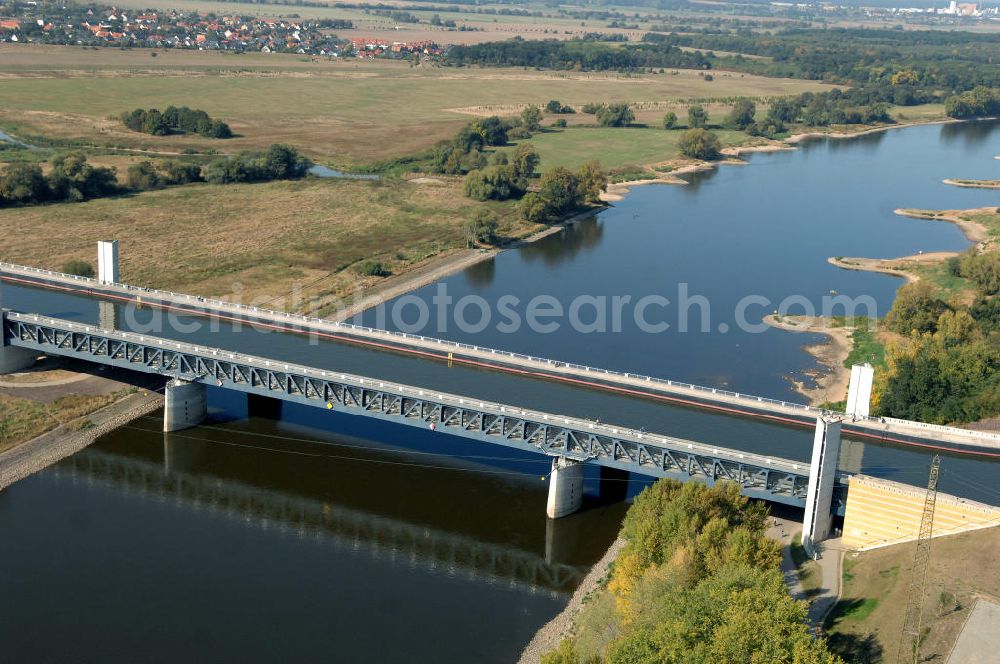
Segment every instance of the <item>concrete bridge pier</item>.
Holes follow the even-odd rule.
[[[552,519],[557,519],[575,512],[581,507],[583,499],[584,464],[563,457],[553,459],[551,472],[549,478],[549,488],[546,512],[548,517]]]
[[[179,379],[175,379],[168,382],[165,392],[164,419],[163,432],[170,432],[192,427],[204,421],[207,415],[207,401],[205,387],[202,383],[193,383]]]
[[[0,374],[5,374],[17,372],[27,368],[33,365],[39,353],[29,349],[6,345],[0,345]]]

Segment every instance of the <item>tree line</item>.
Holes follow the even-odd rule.
[[[852,86],[845,104],[852,107],[872,107],[876,104],[915,105],[938,101],[983,86],[987,88],[1000,88],[1000,69],[995,62],[1000,35],[949,31],[907,31],[836,28],[812,29],[794,28],[758,34],[747,30],[729,32],[647,33],[640,44],[613,45],[585,39],[530,41],[519,39],[453,47],[444,60],[447,65],[518,66],[562,70],[649,71],[666,68],[707,69],[720,68],[767,76],[802,78]],[[827,124],[850,124],[858,115],[838,104]],[[715,51],[731,52],[736,55],[716,56]],[[845,122],[836,119],[841,112]]]
[[[934,423],[960,423],[976,421],[1000,413],[1000,251],[981,252],[973,248],[961,256],[950,260],[948,266],[953,276],[969,279],[977,293],[970,305],[957,297],[947,302],[938,296],[926,279],[906,285],[899,290],[885,322],[889,329],[900,336],[886,343],[886,369],[877,373],[874,400],[876,414]]]
[[[1000,115],[1000,89],[992,89],[982,86],[978,86],[972,90],[958,95],[951,96],[945,100],[945,112],[950,118],[965,119],[994,116]]]
[[[232,137],[232,132],[229,126],[223,121],[211,118],[205,111],[184,106],[180,107],[169,106],[162,112],[154,108],[148,109],[139,108],[122,114],[121,119],[122,123],[131,130],[158,136],[174,133],[192,133],[211,138],[223,139]]]
[[[607,583],[590,597],[576,618],[576,634],[542,657],[542,664],[715,664],[719,662],[765,662],[807,664],[842,664],[821,638],[815,640],[808,630],[806,604],[789,596],[780,566],[780,544],[766,537],[768,514],[765,504],[741,497],[737,483],[723,482],[711,488],[697,482],[682,483],[663,478],[641,492],[627,512],[620,534],[627,542],[612,566]]]
[[[312,164],[293,147],[276,143],[263,152],[243,152],[234,156],[215,159],[203,167],[196,163],[177,160],[144,161],[128,166],[124,184],[120,183],[116,168],[91,164],[82,152],[55,155],[51,161],[49,172],[45,174],[40,164],[25,162],[10,163],[0,176],[0,206],[30,205],[59,202],[75,202],[202,181],[217,184],[260,182],[283,179],[296,179],[305,176]]]
[[[560,70],[599,70],[628,71],[652,67],[660,68],[669,67],[696,69],[707,69],[711,66],[707,57],[699,52],[688,52],[676,47],[662,47],[646,44],[623,44],[614,46],[591,39],[547,40],[527,40],[517,37],[511,40],[470,45],[456,45],[451,47],[444,59],[445,65],[458,66],[510,66],[533,67]]]
[[[643,38],[645,42],[666,48],[687,47],[759,56],[765,58],[747,58],[740,55],[708,58],[715,66],[769,76],[789,77],[887,89],[899,88],[900,94],[930,90],[955,92],[968,90],[978,85],[1000,86],[1000,75],[994,61],[1000,42],[1000,35],[952,31],[903,31],[860,28],[836,28],[806,29],[794,28],[771,33],[736,32],[725,34],[672,34],[648,33]]]
[[[15,162],[8,165],[0,178],[0,205],[26,205],[50,202],[68,201],[75,202],[122,193],[122,188],[118,182],[115,169],[90,164],[83,153],[73,152],[52,157],[49,173],[45,176],[39,163]]]

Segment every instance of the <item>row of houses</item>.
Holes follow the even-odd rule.
[[[394,56],[398,57],[409,54],[415,54],[431,56],[438,56],[444,54],[444,49],[435,42],[430,40],[423,40],[408,42],[383,40],[374,38],[349,38],[350,52],[356,57],[369,59],[384,56]]]
[[[0,4],[0,41],[109,46],[182,48],[206,50],[284,52],[335,57],[355,54],[365,58],[416,53],[435,55],[443,51],[433,42],[384,42],[380,40],[341,40],[334,31],[354,28],[350,21],[333,19],[270,18],[251,16],[153,11],[133,12],[115,7],[81,6],[68,5],[61,8],[47,6],[43,9],[34,4]],[[3,17],[8,12],[16,15]]]

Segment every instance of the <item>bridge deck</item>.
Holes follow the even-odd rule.
[[[728,412],[811,426],[821,411],[809,406],[665,379],[607,370],[421,336],[352,325],[341,322],[247,306],[190,295],[149,289],[123,284],[106,284],[90,279],[0,262],[0,278],[43,286],[47,284],[104,295],[121,301],[159,307],[191,314],[242,321],[251,321],[278,329],[316,335],[359,343],[377,349],[414,354],[499,371],[506,371],[558,380],[585,387],[655,398]],[[888,418],[847,419],[845,433],[892,442],[947,443],[957,450],[1000,451],[1000,434]]]
[[[808,464],[735,450],[591,420],[545,412],[357,375],[315,368],[213,348],[132,333],[107,330],[33,314],[4,312],[4,343],[38,351],[289,400],[323,408],[441,430],[470,439],[599,464],[651,476],[698,480],[711,484],[721,480],[736,481],[747,495],[803,507],[809,472]]]

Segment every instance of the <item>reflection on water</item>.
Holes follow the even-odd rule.
[[[555,267],[561,264],[571,262],[579,258],[582,253],[593,249],[599,245],[604,233],[603,222],[595,215],[568,226],[559,234],[557,241],[544,241],[527,244],[520,248],[518,252],[526,262],[534,262],[540,260],[546,267]]]
[[[941,125],[941,138],[943,143],[963,143],[973,145],[979,144],[988,139],[996,129],[997,121],[973,121],[975,122],[947,123]]]
[[[466,274],[470,282],[478,286],[488,286],[493,282],[496,272],[496,267],[494,259],[490,259],[482,261],[471,266],[466,270]]]
[[[486,445],[460,452],[426,445],[420,435],[400,426],[374,432],[380,442],[326,433],[301,425],[293,407],[289,422],[255,419],[216,424],[164,435],[157,416],[145,417],[0,495],[0,566],[0,592],[19,601],[0,603],[0,637],[12,660],[63,660],[71,652],[93,661],[173,661],[195,659],[382,661],[512,661],[537,627],[556,613],[613,536],[624,508],[621,504],[599,507],[552,524],[544,517],[545,484],[538,479],[549,461]],[[60,639],[38,638],[43,631]]]
[[[703,170],[685,174],[678,176],[688,183],[682,186],[683,195],[689,196],[693,196],[698,193],[702,185],[708,182],[718,175],[719,167],[708,170]]]

